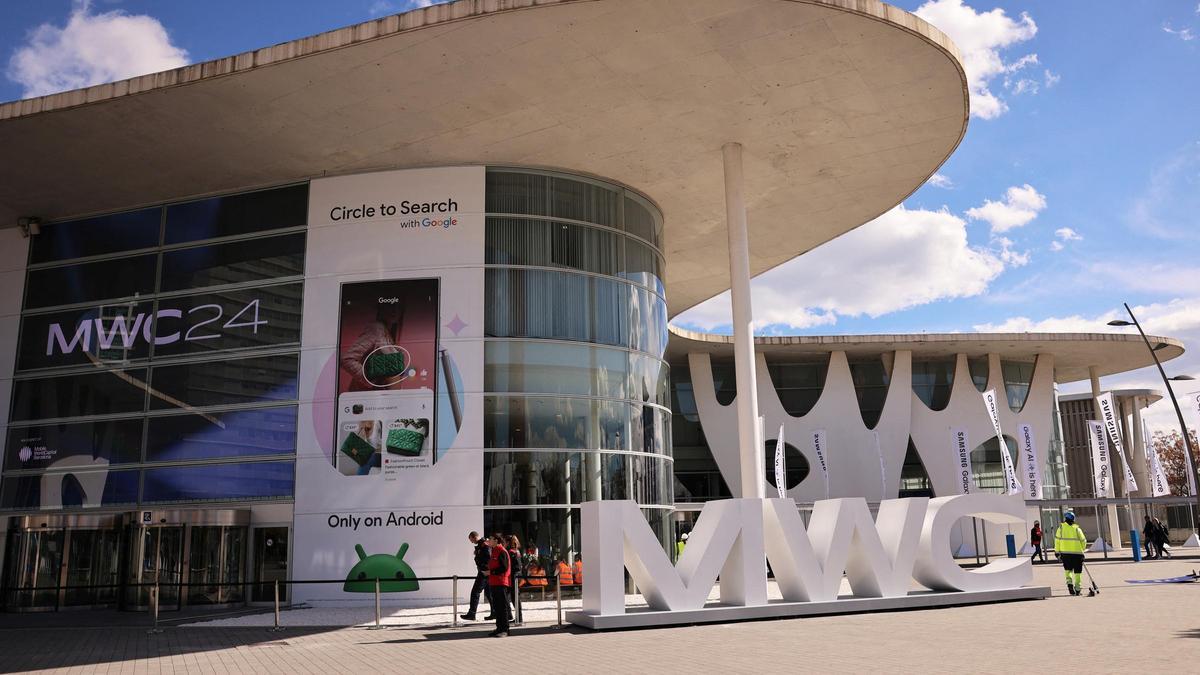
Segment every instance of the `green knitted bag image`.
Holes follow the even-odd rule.
[[[351,432],[342,443],[339,451],[348,456],[360,466],[367,464],[375,450],[371,444],[356,433]]]
[[[388,431],[386,444],[388,453],[410,456],[418,456],[421,452],[425,437],[424,433],[408,429],[393,429]]]
[[[369,380],[377,383],[403,374],[408,368],[404,352],[383,353],[377,352],[368,357],[364,365],[364,375]]]

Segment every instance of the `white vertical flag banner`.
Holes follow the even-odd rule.
[[[879,458],[881,477],[881,499],[887,499],[886,477],[885,464],[881,449],[879,435],[877,431],[872,431],[876,451]]]
[[[1127,495],[1137,491],[1138,487],[1129,462],[1129,455],[1125,452],[1121,436],[1121,432],[1111,392],[1106,392],[1095,399],[1102,423],[1108,438],[1120,457],[1124,468],[1124,487]]]
[[[957,428],[952,430],[952,440],[956,470],[959,474],[958,486],[956,491],[961,494],[970,494],[973,490],[973,472],[970,455],[972,450],[966,428]]]
[[[824,429],[813,432],[812,437],[812,442],[817,461],[823,477],[825,490],[825,498],[829,499],[829,477],[826,456],[827,449],[826,442],[826,433]]]
[[[1114,497],[1111,484],[1111,468],[1109,458],[1109,450],[1105,432],[1102,424],[1097,421],[1087,420],[1089,442],[1091,449],[1093,461],[1093,476],[1096,498]]]
[[[998,406],[995,388],[982,393],[986,409],[993,426],[996,437],[999,443],[1006,485],[1006,494],[1013,495],[1022,493],[1023,489],[1016,473],[1014,465],[1001,429]]]
[[[1170,494],[1169,484],[1159,456],[1153,445],[1149,430],[1143,419],[1143,429],[1144,449],[1150,469],[1151,490],[1153,497],[1166,496]]]
[[[786,467],[784,425],[781,424],[777,438],[777,442],[775,455],[774,474],[776,488],[779,498],[786,498],[787,485],[786,472]]]
[[[1034,430],[1030,424],[1024,423],[1018,425],[1018,442],[1024,470],[1025,486],[1024,494],[1026,499],[1032,499],[1039,500],[1043,499],[1043,491],[1041,471],[1041,464],[1038,451],[1034,439]]]

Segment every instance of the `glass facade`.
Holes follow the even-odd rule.
[[[0,495],[0,509],[50,511],[89,507],[288,500],[293,496],[301,312],[308,186],[304,184],[45,225],[31,243]]]
[[[668,336],[663,279],[665,265],[661,251],[662,217],[644,198],[618,186],[584,178],[537,171],[492,168],[486,174],[485,370],[484,443],[485,528],[513,533],[551,560],[566,559],[579,549],[579,503],[594,499],[631,499],[642,505],[665,538],[673,496],[672,418],[670,404],[670,370],[663,358]]]
[[[944,359],[913,361],[912,366],[912,390],[926,406],[935,411],[942,410],[948,405],[954,381],[955,369],[955,359],[952,357]]]

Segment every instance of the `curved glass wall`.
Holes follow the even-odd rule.
[[[996,438],[992,438],[975,448],[971,454],[972,469],[975,487],[982,491],[1005,493],[1006,487],[1000,445]],[[1019,466],[1016,440],[1006,435],[1005,440],[1006,449],[1009,453],[1015,467]]]
[[[579,503],[597,499],[631,499],[642,506],[665,540],[673,497],[673,459],[671,455],[670,369],[662,359],[668,339],[661,215],[646,199],[620,187],[588,178],[531,170],[488,168],[486,185],[484,469],[486,529],[514,533],[548,563],[571,559],[579,549]]]

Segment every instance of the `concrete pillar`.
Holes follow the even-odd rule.
[[[742,146],[737,143],[726,143],[722,149],[723,154],[729,262],[734,339],[734,355],[737,395],[736,399],[740,469],[740,487],[738,496],[745,498],[762,498],[764,494],[764,450],[759,426],[750,286],[750,271],[742,157]]]
[[[1126,426],[1126,435],[1129,439],[1127,447],[1131,465],[1139,488],[1134,496],[1150,496],[1152,492],[1148,464],[1146,460],[1141,411],[1145,401],[1144,397],[1133,397],[1129,402],[1129,422]]]

